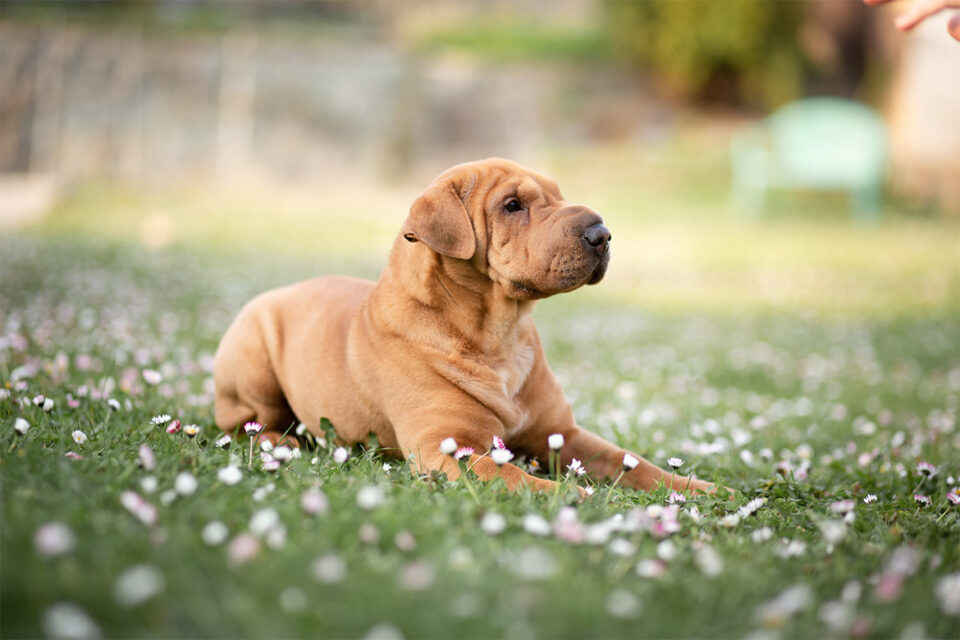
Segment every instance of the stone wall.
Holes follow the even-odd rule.
[[[7,23],[0,28],[0,171],[53,173],[68,178],[103,176],[149,180],[206,179],[260,173],[287,180],[321,180],[364,171],[392,177],[427,161],[435,166],[494,154],[526,159],[534,149],[559,141],[624,132],[605,131],[643,97],[635,82],[612,71],[537,66],[486,67],[455,58],[419,57],[378,39],[282,38],[241,31],[215,35],[155,35],[136,29],[32,27]],[[629,117],[621,129],[635,126]]]

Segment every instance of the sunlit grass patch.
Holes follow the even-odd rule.
[[[811,221],[799,216],[773,222],[750,222],[731,218],[724,204],[699,219],[684,214],[684,203],[667,199],[680,213],[664,207],[659,214],[635,210],[627,199],[605,201],[603,192],[580,188],[568,196],[598,207],[614,234],[611,267],[603,284],[580,295],[599,296],[611,302],[630,302],[669,311],[707,309],[729,313],[747,311],[888,316],[929,312],[960,303],[960,269],[954,248],[960,234],[953,221],[895,218],[874,228],[863,228],[843,219]],[[36,230],[56,237],[83,238],[102,243],[135,243],[150,251],[177,246],[230,261],[266,256],[274,260],[313,260],[343,271],[363,263],[374,275],[383,264],[415,193],[411,190],[377,191],[366,194],[301,192],[273,197],[266,194],[128,191],[102,186],[82,189],[56,209]]]

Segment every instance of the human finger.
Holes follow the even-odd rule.
[[[960,41],[960,13],[957,13],[950,18],[947,28],[950,34],[955,40]]]
[[[960,0],[920,0],[911,5],[907,11],[896,19],[895,23],[898,28],[902,30],[910,30],[927,18],[947,8],[960,8]]]

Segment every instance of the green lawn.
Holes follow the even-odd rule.
[[[665,465],[669,456],[684,458],[684,468],[737,489],[736,499],[698,498],[665,513],[666,490],[644,494],[597,487],[594,497],[561,514],[568,497],[502,492],[498,486],[415,480],[406,468],[358,447],[344,465],[334,462],[330,448],[310,451],[270,474],[256,458],[249,470],[245,439],[225,451],[215,447],[208,366],[220,334],[244,301],[265,288],[330,271],[376,276],[389,234],[361,239],[369,245],[350,254],[324,233],[289,243],[287,252],[254,250],[256,231],[244,230],[217,246],[185,233],[158,250],[119,237],[91,240],[103,218],[69,223],[62,211],[43,228],[1,239],[0,342],[2,489],[0,628],[3,638],[54,635],[89,624],[106,637],[701,637],[956,636],[960,603],[960,509],[946,498],[960,472],[958,315],[947,290],[957,278],[944,251],[953,228],[945,223],[899,220],[867,232],[834,221],[821,230],[803,219],[746,227],[728,219],[701,225],[648,219],[615,226],[614,270],[609,283],[540,304],[536,314],[548,352],[582,424]],[[163,413],[200,426],[199,436],[170,435],[150,421]],[[630,237],[643,244],[646,225],[655,239],[676,238],[656,256],[627,249]],[[740,279],[779,272],[777,297]],[[214,520],[226,526],[226,541],[208,545],[202,532]],[[328,507],[310,515],[300,501],[320,491]],[[545,537],[524,529],[531,513],[551,523]],[[234,462],[243,471],[239,484],[227,485],[217,474]],[[175,479],[184,472],[197,480],[194,493],[176,494]],[[503,533],[489,533],[482,524],[492,512],[506,517]],[[152,471],[137,464],[143,444],[156,456]],[[757,497],[766,500],[752,515],[730,516]],[[916,469],[921,460],[936,466],[938,474],[928,480]],[[742,252],[723,252],[723,239],[736,237]],[[54,400],[49,412],[33,403],[38,394]],[[31,424],[24,436],[13,430],[19,417]],[[163,381],[150,385],[143,371],[158,371]],[[919,506],[913,494],[927,495],[933,504]]]
[[[548,152],[546,166],[570,200],[596,207],[614,233],[612,267],[601,285],[542,302],[535,313],[552,366],[562,380],[581,424],[664,465],[674,455],[691,471],[736,489],[734,500],[705,496],[671,508],[666,490],[643,494],[595,485],[595,496],[569,510],[568,495],[540,496],[472,483],[419,480],[368,445],[339,465],[329,447],[307,452],[271,474],[256,455],[250,468],[246,439],[220,450],[212,417],[210,362],[219,337],[244,302],[264,289],[328,272],[376,278],[417,186],[342,185],[337,189],[78,186],[46,219],[0,239],[0,467],[3,489],[0,540],[0,637],[56,636],[84,630],[110,637],[843,637],[957,637],[960,611],[960,509],[947,498],[960,480],[960,268],[958,222],[891,197],[877,227],[852,225],[842,197],[778,193],[764,222],[743,221],[729,208],[726,190],[726,131],[707,131],[648,145]],[[164,413],[199,427],[199,435],[169,434],[150,420]],[[235,463],[243,477],[231,485],[219,473]],[[138,464],[143,445],[156,457],[153,470]],[[920,461],[934,465],[933,478],[917,470]]]

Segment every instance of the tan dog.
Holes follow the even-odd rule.
[[[412,459],[416,471],[442,470],[455,479],[459,469],[438,447],[448,436],[476,451],[470,462],[480,479],[504,478],[507,486],[550,490],[554,482],[533,476],[509,463],[499,468],[485,453],[498,435],[512,451],[547,459],[549,434],[563,434],[562,463],[578,458],[595,478],[610,478],[620,473],[626,451],[577,426],[570,406],[549,368],[530,313],[537,299],[601,281],[608,264],[610,234],[598,214],[587,207],[567,204],[554,181],[506,160],[493,159],[456,166],[439,175],[414,203],[377,283],[341,276],[323,277],[263,293],[245,306],[222,339],[214,362],[216,423],[228,434],[247,421],[261,422],[266,436],[276,443],[297,419],[319,436],[321,416],[329,418],[344,444],[365,441],[373,431],[383,446]],[[621,480],[627,486],[648,490],[662,482],[673,488],[707,491],[712,484],[673,475],[636,456],[640,463]]]

